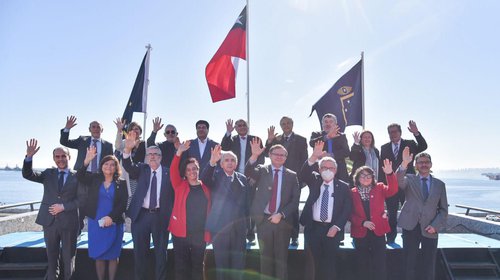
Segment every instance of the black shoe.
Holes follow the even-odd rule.
[[[299,243],[297,238],[292,238],[291,241],[290,246],[294,247],[298,247]]]

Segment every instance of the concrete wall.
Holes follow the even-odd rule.
[[[16,232],[37,231],[42,231],[42,226],[35,223],[36,217],[39,211],[32,211],[18,214],[14,214],[3,217],[0,218],[0,235]]]

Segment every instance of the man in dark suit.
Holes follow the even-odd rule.
[[[173,206],[174,194],[170,180],[169,169],[161,165],[162,154],[160,149],[155,146],[148,147],[146,151],[146,160],[147,164],[141,163],[132,163],[130,157],[130,153],[135,145],[135,140],[127,137],[123,155],[123,166],[128,173],[131,179],[135,179],[139,182],[136,191],[133,195],[127,214],[131,219],[131,229],[134,245],[135,279],[148,279],[147,274],[147,254],[150,248],[150,241],[151,235],[153,239],[155,258],[155,279],[162,280],[166,279],[168,236],[169,238],[168,226]]]
[[[187,157],[189,158],[193,157],[197,160],[200,166],[200,175],[206,166],[207,166],[210,159],[211,149],[217,145],[218,143],[208,138],[209,127],[209,123],[205,120],[200,120],[196,122],[196,128],[197,138],[192,140],[191,139],[191,144],[187,152]]]
[[[245,242],[246,228],[246,222],[249,212],[248,190],[249,188],[246,177],[242,174],[236,171],[238,164],[237,156],[232,152],[221,152],[221,146],[217,145],[212,151],[211,158],[207,167],[201,177],[202,182],[207,185],[211,192],[211,210],[207,218],[206,225],[206,229],[211,233],[216,269],[217,280],[230,279],[241,279],[243,271],[245,267],[245,256],[246,246]],[[220,160],[221,169],[214,168]]]
[[[448,214],[448,207],[445,183],[431,175],[432,162],[430,154],[424,153],[418,153],[415,158],[416,167],[418,174],[407,174],[408,168],[413,156],[410,152],[410,147],[405,147],[402,153],[402,162],[397,174],[399,187],[405,192],[405,202],[401,211],[398,222],[399,226],[403,229],[403,249],[405,253],[406,263],[406,280],[419,279],[433,280],[435,276],[435,268],[438,238],[438,232],[445,227]],[[421,247],[422,267],[417,270],[417,257],[419,253],[419,247]]]
[[[393,170],[396,171],[402,162],[402,152],[405,147],[409,147],[410,153],[415,155],[426,150],[427,148],[427,143],[419,131],[415,122],[410,120],[408,130],[415,136],[416,142],[412,140],[406,140],[401,138],[402,131],[400,125],[394,123],[389,125],[387,129],[390,137],[390,142],[381,146],[381,159],[382,163],[385,159],[389,159],[392,163]],[[399,192],[395,195],[386,199],[386,204],[389,217],[389,224],[392,231],[386,234],[388,244],[393,244],[397,235],[397,212],[399,207],[399,203],[403,204],[405,199],[404,196],[404,191],[400,188]],[[408,163],[407,174],[416,174],[413,165],[413,160]],[[382,176],[383,182],[387,184],[385,176]]]
[[[315,148],[315,143],[319,140],[325,142],[324,149],[328,154],[328,156],[333,157],[336,161],[337,165],[337,169],[336,178],[337,178],[345,182],[349,182],[349,178],[346,165],[345,158],[349,156],[350,152],[346,136],[341,132],[339,127],[337,124],[337,117],[330,113],[326,113],[322,118],[322,131],[318,132],[313,132],[309,143],[311,147]]]
[[[74,166],[74,170],[78,170],[82,167],[87,151],[90,146],[95,146],[97,150],[97,156],[89,166],[87,170],[88,171],[96,174],[101,159],[105,156],[109,155],[113,155],[113,148],[112,144],[100,138],[103,130],[102,125],[96,121],[91,122],[89,126],[89,131],[92,136],[79,136],[78,138],[69,140],[69,135],[70,129],[76,126],[76,122],[77,120],[75,116],[69,116],[67,120],[65,128],[61,130],[60,144],[66,147],[76,149],[78,150],[77,159]]]
[[[221,145],[223,151],[232,151],[237,156],[238,162],[237,171],[243,174],[244,172],[246,163],[251,155],[251,141],[257,136],[248,135],[248,125],[246,121],[242,119],[237,120],[233,125],[233,120],[229,119],[226,122],[226,126],[227,130],[222,140]],[[247,232],[247,238],[250,244],[254,243],[255,237],[255,222],[250,217],[247,222],[248,231]],[[257,164],[264,164],[264,154],[261,154],[257,160]],[[250,188],[249,195],[250,201],[254,195],[253,188]],[[232,131],[236,129],[238,135],[231,136]],[[251,185],[256,182],[249,181]]]
[[[42,183],[44,187],[44,192],[43,197],[37,217],[36,223],[43,227],[44,237],[48,261],[47,279],[52,280],[59,279],[60,267],[58,267],[58,260],[62,260],[63,279],[69,280],[74,272],[74,265],[76,249],[76,242],[79,228],[78,219],[78,207],[80,203],[78,192],[78,186],[77,179],[74,172],[68,168],[68,162],[70,159],[70,154],[67,148],[60,147],[53,149],[53,159],[57,167],[45,169],[43,172],[35,172],[32,168],[32,159],[39,149],[36,139],[32,139],[27,142],[27,150],[22,172],[24,178],[34,182]]]
[[[155,143],[156,136],[158,131],[160,131],[163,126],[161,122],[161,118],[157,117],[153,121],[153,130],[150,136],[147,140],[147,146],[157,146],[161,149],[162,155],[161,164],[169,168],[172,160],[180,143],[178,136],[178,132],[175,126],[168,124],[165,128],[164,136],[166,137],[166,141]]]
[[[296,173],[284,167],[287,156],[287,150],[281,145],[276,145],[270,148],[269,155],[271,161],[271,165],[260,165],[256,163],[259,156],[264,152],[265,148],[261,148],[261,139],[255,138],[251,144],[252,155],[246,165],[245,174],[250,178],[256,181],[255,185],[256,189],[255,196],[252,203],[250,213],[256,223],[260,252],[260,265],[261,279],[269,279],[265,277],[274,277],[278,279],[287,279],[287,267],[288,247],[291,234],[291,225],[288,219],[298,207],[300,194],[300,190],[297,178]]]
[[[266,142],[266,151],[268,152],[269,148],[274,145],[279,144],[283,145],[287,151],[288,155],[284,165],[287,168],[297,173],[299,172],[303,164],[308,157],[307,144],[307,139],[293,132],[293,120],[289,117],[285,116],[281,118],[280,123],[283,133],[279,135],[275,133],[275,127],[271,126],[268,130],[268,138]],[[299,222],[299,212],[298,209],[291,217],[293,228],[291,240],[291,246],[298,246]],[[298,181],[301,188],[304,186],[303,182]]]
[[[318,141],[315,145],[313,153],[304,164],[300,172],[299,176],[308,186],[310,191],[301,215],[300,221],[304,228],[305,247],[307,259],[305,275],[311,275],[311,279],[336,279],[335,258],[340,243],[344,238],[344,227],[351,213],[352,205],[351,193],[348,184],[336,178],[337,166],[335,160],[331,157],[322,157],[325,153],[323,150],[324,142]],[[319,158],[319,175],[313,166]]]

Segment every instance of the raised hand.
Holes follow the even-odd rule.
[[[353,137],[355,144],[359,144],[361,139],[360,137],[360,133],[361,132],[357,131],[353,133]]]
[[[383,167],[382,168],[385,174],[389,174],[393,173],[392,164],[392,162],[388,159],[384,159],[383,163]]]
[[[37,140],[33,138],[27,141],[26,142],[27,149],[26,154],[27,157],[32,157],[37,153],[40,148],[40,147],[37,146]]]
[[[339,134],[340,129],[338,125],[334,125],[336,126],[334,127],[328,132],[327,137],[330,138],[334,138],[340,136],[340,132]]]
[[[313,152],[309,158],[310,163],[311,162],[315,162],[319,159],[323,157],[326,153],[327,152],[323,151],[324,145],[325,144],[323,141],[319,140],[317,142],[316,140],[313,150]]]
[[[174,141],[174,145],[175,149],[178,149],[181,143],[179,137],[176,137]]]
[[[139,142],[139,141],[136,136],[136,134],[134,131],[130,131],[132,132],[127,133],[125,137],[124,146],[124,153],[125,153],[129,154],[133,149]]]
[[[211,152],[210,165],[214,166],[221,158],[222,157],[221,150],[222,150],[221,145],[215,145],[211,150]]]
[[[94,159],[97,154],[97,150],[95,146],[91,146],[87,148],[87,151],[86,156],[84,160],[84,165],[86,166]]]
[[[225,123],[226,124],[226,128],[227,134],[229,134],[230,135],[234,129],[233,119],[232,121],[232,119],[228,119]]]
[[[179,146],[177,150],[177,155],[179,156],[184,152],[189,149],[191,141],[187,140],[187,141],[182,142]]]
[[[404,168],[406,168],[408,165],[413,159],[413,154],[410,154],[410,150],[408,146],[404,148],[402,156],[402,161],[401,166]]]
[[[122,120],[122,119],[118,117],[114,122],[117,128],[117,130],[120,134],[122,132],[125,125],[125,120]]]
[[[254,137],[251,142],[250,145],[251,145],[252,157],[255,156],[256,158],[262,154],[262,152],[266,149],[263,147],[261,147],[261,142],[260,138],[256,137]]]
[[[158,131],[162,129],[163,125],[161,122],[163,120],[159,117],[156,117],[152,120],[153,124],[153,132],[157,133]]]
[[[67,117],[66,126],[65,124],[65,129],[70,129],[77,125],[76,120],[77,122],[77,118],[75,116],[71,115],[72,116]]]
[[[268,131],[268,137],[266,141],[270,144],[277,136],[279,134],[275,133],[275,126],[270,126],[267,131]]]
[[[412,120],[410,120],[409,123],[408,130],[413,134],[416,136],[419,135],[419,131],[417,127],[416,122]]]

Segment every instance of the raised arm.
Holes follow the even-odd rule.
[[[36,182],[41,183],[43,182],[44,178],[44,177],[43,173],[38,172],[34,172],[32,168],[32,159],[34,155],[38,152],[40,148],[37,143],[37,139],[31,139],[26,141],[26,147],[27,145],[25,161],[24,159],[23,164],[22,174],[25,179]]]
[[[417,143],[416,146],[416,150],[412,152],[415,152],[413,153],[417,154],[426,150],[427,149],[427,145],[426,141],[423,137],[418,128],[415,121],[411,120],[409,122],[408,130],[413,134],[415,138]]]
[[[125,125],[125,121],[120,118],[116,118],[116,119],[114,122],[117,128],[117,132],[115,140],[115,147],[117,151],[122,152],[123,152],[123,129]]]
[[[260,155],[264,152],[265,148],[262,147],[261,141],[258,137],[254,137],[251,142],[250,144],[252,153],[250,157],[245,166],[245,175],[256,180],[258,179],[257,170],[255,167],[257,163],[257,161]]]
[[[406,189],[405,178],[406,173],[408,164],[413,160],[413,154],[410,154],[410,150],[408,146],[403,149],[402,160],[402,162],[400,166],[397,171],[397,175],[398,187],[403,190]]]
[[[170,177],[172,185],[174,189],[180,186],[182,179],[179,168],[182,154],[189,149],[190,145],[190,141],[185,141],[180,144],[180,145],[174,157],[173,158],[170,168]]]
[[[76,121],[78,120],[77,119],[74,115],[67,117],[66,125],[65,126],[61,131],[60,140],[60,144],[69,148],[78,148],[79,142],[80,142],[79,138],[75,139],[69,140],[69,133],[70,129],[77,125]]]
[[[383,160],[383,165],[382,169],[385,174],[388,185],[384,187],[384,193],[386,198],[395,195],[398,191],[398,182],[396,176],[393,171],[392,168],[392,162],[388,159]]]
[[[78,180],[84,184],[88,185],[91,183],[92,179],[92,173],[88,172],[87,173],[87,168],[91,161],[95,158],[97,154],[96,147],[94,146],[90,146],[87,150],[86,156],[83,163],[82,167],[78,170],[76,175]]]
[[[312,186],[314,183],[315,177],[312,172],[313,172],[313,168],[312,167],[320,158],[324,156],[326,152],[323,151],[324,143],[323,141],[319,140],[315,143],[314,147],[313,152],[306,162],[305,161],[300,171],[299,175],[299,179],[301,182],[305,182],[308,186]]]
[[[210,188],[213,188],[215,185],[214,171],[217,164],[221,158],[222,157],[221,152],[221,145],[215,145],[211,150],[211,157],[209,161],[209,163],[204,169],[200,177],[201,181]]]

